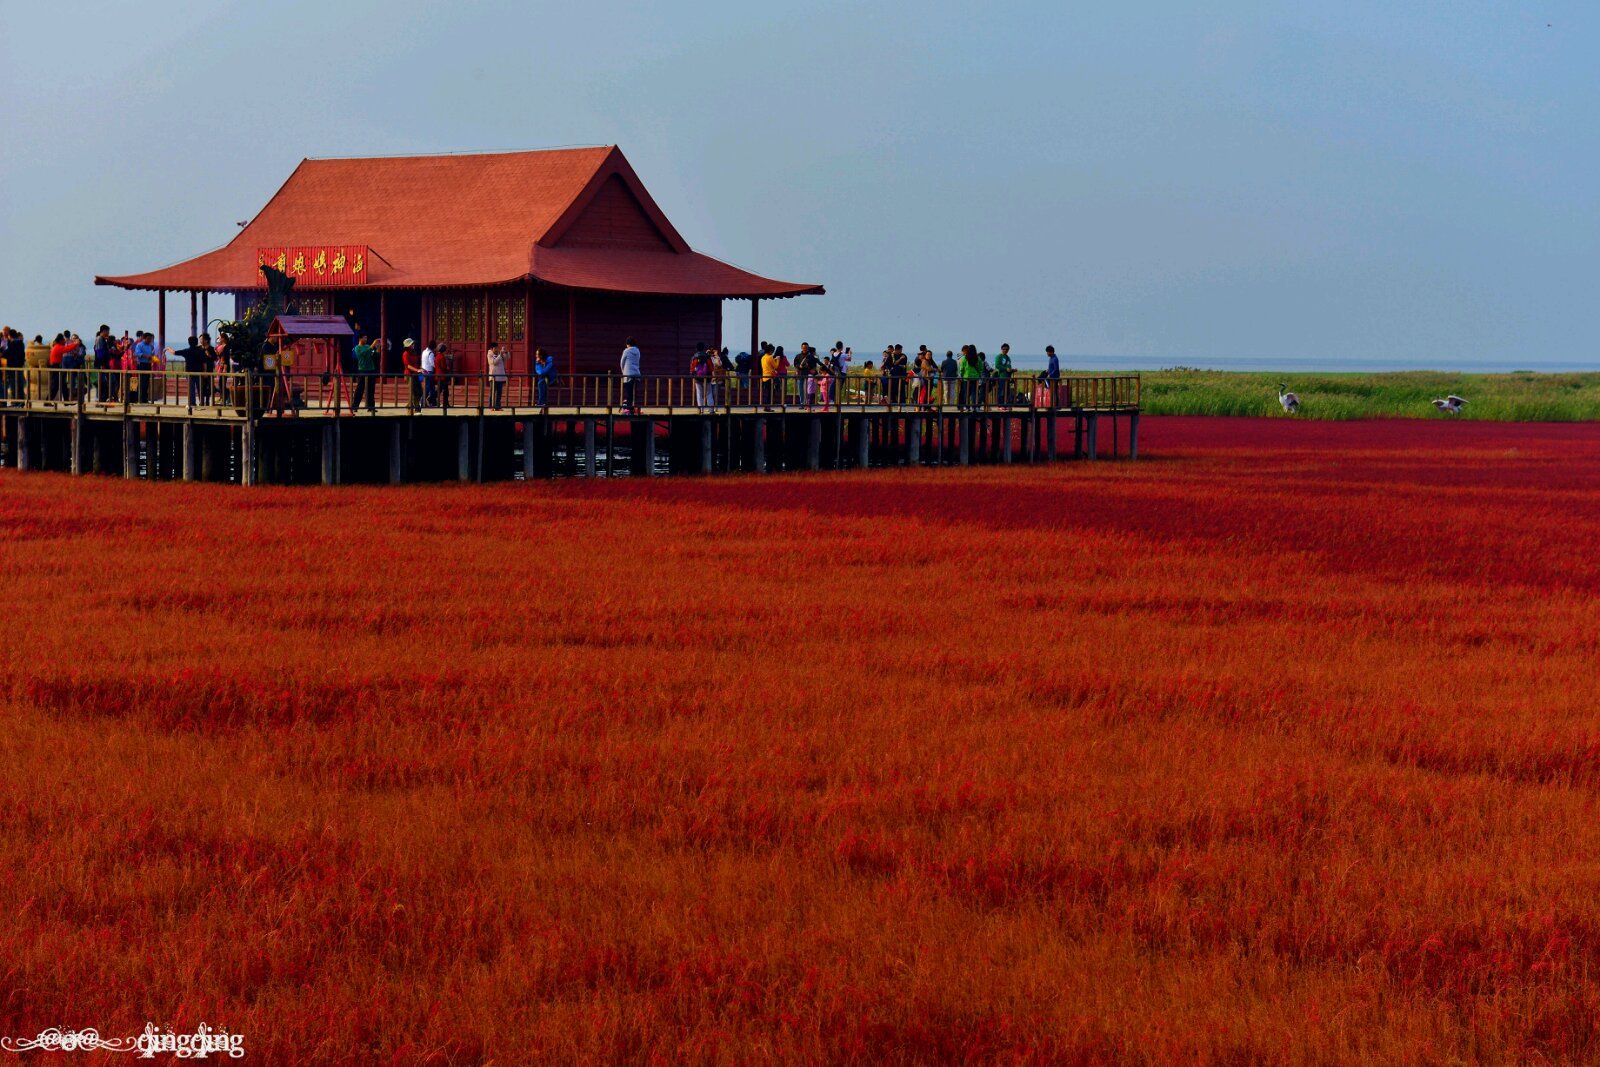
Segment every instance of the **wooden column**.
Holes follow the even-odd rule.
[[[759,373],[759,360],[760,356],[759,341],[759,299],[752,297],[751,332],[751,338],[749,352],[753,362],[752,375]]]
[[[158,352],[164,352],[166,345],[166,290],[161,288],[158,292],[158,326],[157,335],[158,339],[157,346]]]
[[[524,480],[531,480],[535,475],[534,438],[534,425],[531,418],[523,422],[522,433],[522,441],[523,449],[522,466]]]
[[[457,444],[458,472],[458,481],[466,482],[471,480],[470,459],[470,424],[464,417],[458,420],[458,440]]]
[[[401,484],[403,479],[403,454],[404,444],[400,420],[396,419],[392,425],[389,455],[389,479],[391,484]]]
[[[569,291],[568,308],[568,332],[569,376],[576,376],[575,360],[576,354],[577,304],[575,291]]]
[[[386,291],[380,290],[380,301],[379,344],[377,365],[379,372],[387,372],[392,369],[389,363],[387,348],[387,312]],[[376,389],[376,381],[370,381],[369,388]]]
[[[181,429],[181,476],[183,481],[193,481],[197,479],[196,446],[196,428],[192,418],[183,423]]]
[[[701,455],[700,462],[701,473],[707,475],[714,472],[713,427],[711,419],[701,419],[700,450]]]
[[[197,336],[200,332],[198,324],[198,293],[192,290],[190,292],[190,336]]]
[[[766,418],[758,416],[753,421],[754,427],[752,441],[754,470],[758,473],[766,473]]]
[[[909,465],[914,466],[920,465],[920,451],[922,431],[922,419],[913,415],[909,420],[907,443],[907,456]]]
[[[209,325],[210,321],[209,312],[209,292],[202,292],[200,295],[200,308],[201,324],[204,331],[209,333]]]

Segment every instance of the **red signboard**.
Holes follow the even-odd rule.
[[[317,245],[313,246],[288,246],[258,249],[258,266],[270,265],[296,279],[297,286],[354,286],[366,284],[369,279],[369,247],[362,245]]]

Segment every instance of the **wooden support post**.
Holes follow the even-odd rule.
[[[958,449],[959,464],[965,466],[970,464],[970,460],[972,428],[971,416],[964,414],[959,417],[958,426],[960,436]]]
[[[922,421],[920,417],[912,416],[909,421],[907,444],[907,455],[909,465],[916,466],[920,465],[921,458],[920,454],[921,450]]]
[[[714,472],[714,447],[713,443],[714,435],[712,420],[708,418],[701,420],[700,449],[700,463],[701,473],[707,475]]]
[[[753,372],[759,372],[761,354],[759,344],[759,299],[752,298],[751,336],[749,352],[751,359]]]
[[[1001,461],[1006,464],[1013,463],[1012,419],[1008,416],[1001,416],[999,421],[1000,429]]]
[[[765,473],[767,468],[766,461],[766,421],[764,417],[757,416],[753,421],[754,430],[752,439],[753,459],[754,468],[757,473]]]
[[[596,423],[596,419],[590,418],[583,421],[583,472],[586,477],[595,477],[597,472]]]
[[[197,336],[200,332],[198,325],[198,295],[196,291],[190,290],[190,336]]]
[[[485,420],[482,408],[482,395],[480,390],[480,401],[477,422],[477,433],[474,462],[474,480],[480,483],[484,480],[483,467],[483,462],[485,431]]]
[[[1140,413],[1136,411],[1130,415],[1130,445],[1129,460],[1135,460],[1138,458],[1138,436]]]
[[[128,479],[135,479],[138,473],[137,460],[137,447],[138,429],[135,421],[124,417],[122,426],[123,478]]]
[[[820,467],[821,421],[820,416],[811,416],[808,421],[807,462],[808,470],[817,471]]]
[[[471,479],[470,458],[470,425],[465,418],[457,420],[457,469],[457,477],[459,482],[466,482]]]
[[[196,428],[191,418],[181,425],[181,476],[184,481],[194,481],[197,477],[198,469],[196,451]]]
[[[1057,417],[1053,410],[1044,416],[1047,441],[1047,458],[1053,462],[1057,459]]]
[[[209,292],[202,292],[200,295],[200,315],[202,332],[209,332]],[[213,338],[213,342],[219,339]]]
[[[391,437],[389,453],[389,478],[390,484],[398,485],[403,483],[404,473],[404,438],[401,420],[396,419],[391,426]]]
[[[15,440],[16,458],[16,469],[23,472],[31,471],[32,467],[30,424],[32,420],[26,416],[19,416],[16,420],[16,436]]]
[[[868,469],[870,465],[870,433],[871,429],[868,416],[862,415],[855,418],[852,432],[857,450],[857,464],[860,469]]]
[[[1092,414],[1087,417],[1088,426],[1087,431],[1087,458],[1092,461],[1098,458],[1098,414]]]
[[[74,475],[82,475],[84,471],[83,446],[83,420],[81,416],[74,415],[69,419],[70,447],[70,472]]]
[[[325,423],[321,429],[321,445],[320,466],[321,484],[328,487],[337,483],[337,451],[333,424]]]
[[[166,334],[166,289],[158,289],[158,309],[157,352],[164,352],[167,345]]]
[[[524,480],[531,480],[535,477],[534,428],[533,420],[529,418],[522,423],[522,470]]]
[[[607,428],[605,473],[608,478],[615,476],[615,430],[616,424],[614,414],[608,413],[607,418]]]
[[[569,365],[568,372],[569,376],[576,376],[576,364],[577,308],[576,291],[569,291],[568,310],[568,343]]]
[[[655,424],[653,420],[644,420],[637,425],[643,426],[644,462],[646,475],[652,477],[656,475],[656,460],[657,456]]]

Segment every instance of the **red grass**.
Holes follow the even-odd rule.
[[[1600,1055],[1599,844],[1600,429],[1584,426],[1147,419],[1139,465],[336,491],[139,485],[39,475],[0,477],[4,724],[0,754],[0,1034],[22,1037],[54,1025],[132,1034],[146,1022],[241,1031],[256,1062],[349,1063],[897,1061],[1102,1062],[1594,1062]]]

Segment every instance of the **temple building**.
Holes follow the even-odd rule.
[[[233,294],[235,317],[265,288],[259,266],[272,263],[297,278],[292,308],[301,315],[344,315],[381,342],[388,370],[396,370],[402,340],[449,343],[463,372],[478,371],[489,344],[509,345],[513,373],[527,371],[533,348],[544,348],[570,374],[615,371],[624,339],[632,335],[646,354],[646,373],[682,373],[697,342],[722,344],[722,300],[752,300],[752,352],[759,329],[759,300],[823,293],[822,285],[769,280],[693,250],[659,209],[617,146],[506,153],[303,160],[263,209],[224,247],[142,275],[96,276],[95,283],[158,292],[158,335],[167,345],[166,295],[189,293],[191,333],[209,318],[209,294]]]

